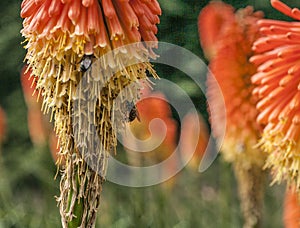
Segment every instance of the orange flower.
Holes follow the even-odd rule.
[[[219,9],[221,6],[233,14],[226,16],[234,19],[222,23],[224,24],[221,32],[218,36],[218,41],[212,43],[216,51],[215,55],[210,62],[209,69],[216,79],[222,92],[226,108],[226,116],[220,116],[220,112],[214,112],[216,115],[211,116],[212,126],[214,134],[218,136],[222,133],[217,124],[226,120],[227,128],[222,150],[227,160],[233,161],[239,157],[243,157],[250,162],[255,162],[262,165],[262,159],[258,156],[260,152],[252,148],[257,142],[260,133],[261,127],[254,121],[258,114],[255,106],[257,102],[257,97],[251,95],[254,87],[251,83],[250,77],[256,72],[256,67],[248,61],[252,53],[251,47],[254,41],[258,36],[258,28],[255,22],[262,17],[262,12],[254,12],[251,7],[239,10],[234,14],[233,8],[229,11],[230,6],[221,2],[213,2],[204,9],[205,14],[200,13],[199,19],[206,21],[204,16],[209,15],[210,8],[218,19],[219,15],[217,12],[223,12]],[[208,75],[208,99],[211,106],[208,108],[217,110],[219,106],[220,98],[215,96],[214,90],[216,85],[212,83],[211,75]],[[204,36],[211,36],[204,33],[199,37],[205,40]],[[214,34],[215,29],[211,29]],[[215,25],[218,29],[219,24]]]
[[[188,163],[188,167],[198,171],[199,166],[202,158],[207,147],[209,138],[209,131],[206,123],[201,114],[188,113],[182,120],[181,135],[181,146],[180,151],[184,161],[187,159],[184,157],[189,157],[192,153],[193,155],[192,160]],[[196,128],[195,127],[195,121],[199,121],[200,125],[200,133],[198,133],[198,129]],[[196,148],[193,146],[197,144]],[[199,137],[194,137],[197,136]]]
[[[160,8],[156,0],[144,1],[138,0],[126,1],[106,0],[102,1],[90,0],[47,0],[43,1],[23,0],[21,7],[21,17],[24,18],[23,25],[22,34],[26,39],[27,43],[25,47],[28,51],[26,57],[30,67],[33,71],[34,75],[38,76],[37,89],[42,90],[45,106],[55,107],[61,107],[64,103],[64,96],[73,97],[79,74],[80,66],[80,62],[85,55],[92,55],[97,59],[110,50],[128,44],[141,41],[157,41],[156,35],[157,29],[156,25],[159,21],[158,14],[162,14]],[[147,50],[143,50],[141,45],[136,45],[136,48],[141,50],[140,53],[127,50],[122,51],[115,56],[115,61],[118,65],[124,56],[135,58],[141,58],[142,55],[151,55]],[[129,78],[135,78],[139,76],[138,70],[141,66],[137,69],[132,66],[132,75],[128,75]],[[113,65],[112,59],[107,59],[105,67]],[[152,69],[150,65],[143,66]],[[63,89],[67,91],[62,93]],[[48,107],[44,108],[48,111]]]
[[[287,228],[295,228],[299,227],[300,223],[300,211],[299,196],[294,187],[288,187],[285,194],[284,206],[283,217],[284,227]]]
[[[211,37],[216,34],[217,40],[206,43],[213,48],[203,47],[205,51],[212,49],[214,53],[207,55],[212,57],[209,66],[210,71],[207,81],[207,95],[209,103],[210,115],[213,134],[218,138],[222,137],[223,130],[219,126],[226,120],[226,128],[224,140],[221,149],[225,159],[233,164],[235,175],[237,179],[239,195],[241,202],[241,207],[244,217],[244,227],[254,227],[259,226],[261,215],[263,196],[263,186],[264,174],[262,169],[265,159],[261,151],[257,148],[253,148],[257,143],[260,135],[261,127],[255,120],[258,114],[256,109],[256,105],[258,98],[251,95],[254,87],[251,82],[251,77],[256,71],[256,67],[248,61],[253,52],[251,48],[254,41],[259,35],[258,27],[256,23],[263,16],[261,12],[253,12],[253,8],[249,6],[244,9],[240,9],[234,14],[233,8],[221,2],[213,2],[206,7],[203,17],[200,12],[199,20],[204,20],[204,22],[199,22],[200,27],[205,22],[211,23],[212,28],[205,32],[203,28],[199,28],[200,34],[200,39],[205,41],[207,37]],[[224,99],[226,111],[225,117],[223,114],[225,110],[220,110],[222,99]],[[223,97],[218,96],[216,92],[219,89],[223,92]],[[225,21],[223,16],[219,16],[223,13],[223,8],[226,16],[229,20]],[[218,83],[217,85],[213,79],[213,75]],[[216,19],[210,19],[214,14]],[[219,22],[213,25],[213,21]],[[201,43],[205,45],[206,41]],[[208,13],[212,10],[212,14]],[[222,28],[219,29],[221,23]],[[218,18],[221,18],[220,23]]]
[[[300,74],[300,66],[299,62],[300,44],[299,40],[300,34],[300,22],[287,22],[275,20],[266,20],[259,20],[260,31],[264,36],[256,41],[253,46],[256,55],[251,58],[251,61],[258,66],[258,71],[252,78],[252,82],[257,85],[254,91],[254,95],[258,96],[260,100],[256,107],[261,111],[257,119],[259,123],[266,124],[264,129],[262,138],[260,142],[261,146],[268,154],[266,167],[270,167],[273,175],[274,181],[280,182],[286,179],[289,183],[294,182],[298,191],[300,187],[300,143],[298,143],[300,139],[300,94],[299,90]],[[298,9],[292,9],[279,1],[271,1],[272,5],[280,11],[296,19],[300,19],[300,14]]]

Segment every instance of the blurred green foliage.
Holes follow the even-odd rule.
[[[39,148],[34,148],[29,138],[27,127],[26,107],[23,98],[19,80],[19,74],[25,53],[21,43],[23,40],[20,34],[23,20],[19,17],[21,0],[1,0],[0,5],[0,66],[0,105],[6,110],[8,121],[8,130],[7,139],[3,146],[0,155],[0,228],[34,227],[60,227],[60,219],[54,196],[59,194],[59,180],[54,180],[56,169],[47,146]],[[161,186],[155,186],[143,188],[130,188],[107,182],[104,186],[102,199],[98,219],[98,227],[174,227],[178,228],[193,227],[242,227],[242,220],[237,197],[235,180],[230,166],[218,158],[207,171],[201,173],[184,170],[177,175],[174,189],[166,189]],[[210,1],[207,0],[160,0],[163,13],[159,27],[159,40],[179,45],[191,51],[205,60],[199,44],[197,28],[197,19],[199,11]],[[284,187],[277,186],[269,187],[268,186],[265,200],[264,227],[282,227],[281,216]],[[173,81],[187,91],[192,98],[198,110],[206,116],[206,101],[200,90],[181,72],[161,66],[157,66],[159,76]],[[242,1],[238,0],[225,0],[237,8],[244,7],[249,4],[265,12],[266,17],[273,18],[289,19],[270,7],[269,0]],[[289,1],[294,6],[299,5],[299,1],[293,1]],[[174,91],[173,96],[179,99]]]

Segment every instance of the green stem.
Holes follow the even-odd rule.
[[[84,203],[83,204],[83,199],[81,198],[78,203],[77,201],[74,207],[74,211],[73,212],[76,217],[72,217],[74,218],[68,223],[68,228],[75,228],[80,227],[80,226],[82,223],[82,218]]]
[[[82,222],[83,213],[84,207],[84,202],[83,198],[79,198],[81,199],[77,199],[75,204],[73,210],[73,214],[74,216],[70,222],[68,222],[68,228],[76,228],[81,226]],[[70,209],[70,207],[74,192],[72,187],[70,190],[70,192],[68,202],[68,209]],[[76,180],[77,178],[76,185],[77,193],[79,190],[79,182],[77,177]],[[77,196],[75,197],[77,198]]]

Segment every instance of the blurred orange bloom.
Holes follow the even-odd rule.
[[[25,64],[22,69],[20,75],[20,79],[24,97],[27,107],[36,106],[40,106],[40,104],[38,104],[38,91],[36,91],[36,80],[32,73],[31,68],[30,70],[26,64]]]
[[[257,21],[263,17],[262,12],[254,12],[251,6],[235,11],[231,6],[221,2],[213,2],[206,7],[200,13],[199,20],[199,30],[204,52],[210,59],[209,67],[210,71],[207,79],[207,96],[209,104],[212,133],[219,139],[223,132],[220,126],[226,120],[226,129],[223,143],[221,149],[224,157],[227,161],[232,162],[233,167],[238,184],[238,189],[244,220],[244,227],[254,227],[259,226],[262,214],[262,207],[264,187],[264,175],[262,168],[265,158],[259,148],[254,148],[258,141],[261,131],[261,127],[255,120],[258,114],[256,107],[258,97],[252,95],[254,86],[251,82],[251,77],[256,71],[255,65],[250,62],[249,58],[253,53],[251,48],[253,43],[259,36]],[[224,110],[220,110],[222,102],[224,98],[226,113],[224,117]],[[218,96],[216,92],[219,88],[222,92],[223,96]],[[218,83],[216,85],[213,75]],[[217,39],[211,39],[214,35]],[[208,48],[204,45],[212,45]],[[205,27],[200,27],[207,23]]]
[[[54,131],[52,131],[49,136],[49,147],[52,157],[54,161],[58,161],[58,159],[62,159],[62,161],[60,161],[60,164],[65,164],[65,162],[64,158],[60,158],[58,155],[60,151],[60,147],[58,142],[58,138]]]
[[[251,77],[256,71],[256,67],[248,61],[253,52],[251,48],[253,43],[258,36],[258,27],[256,23],[262,16],[262,12],[254,12],[251,7],[238,10],[234,15],[234,10],[231,6],[221,2],[211,2],[208,6],[204,8],[204,14],[200,13],[199,20],[200,26],[214,15],[219,18],[223,8],[225,13],[228,14],[225,18],[232,18],[227,21],[222,21],[222,28],[219,34],[217,35],[218,39],[214,42],[208,43],[208,45],[212,45],[215,50],[215,54],[211,60],[209,66],[211,73],[216,79],[223,94],[226,110],[226,116],[221,116],[219,112],[212,112],[217,114],[211,116],[211,120],[213,133],[217,136],[221,134],[217,124],[226,120],[227,128],[222,150],[226,159],[233,162],[237,157],[244,157],[245,161],[254,162],[261,164],[263,162],[260,155],[260,151],[253,149],[260,135],[261,126],[254,121],[259,113],[256,109],[257,97],[251,95],[254,87],[251,83]],[[210,81],[212,76],[208,75],[207,86],[208,84],[208,98],[210,107],[208,108],[217,110],[219,106],[220,98],[215,96],[214,90],[216,85]],[[207,36],[211,37],[220,25],[216,24],[214,29],[209,30],[205,33],[203,28],[199,27],[200,33],[200,39],[205,41]],[[213,14],[209,14],[211,10]],[[208,19],[205,18],[208,14]]]
[[[208,127],[206,123],[201,114],[188,113],[182,120],[181,133],[181,144],[180,153],[184,161],[188,160],[184,157],[188,157],[192,154],[194,155],[188,164],[188,166],[194,170],[198,171],[200,163],[208,144],[209,136],[209,132]],[[200,131],[198,134],[198,130],[194,123],[199,121],[200,125]],[[196,149],[195,147],[196,144]]]
[[[0,106],[0,144],[4,141],[6,133],[6,115],[3,109]]]
[[[38,102],[38,91],[36,91],[36,81],[27,65],[24,65],[21,71],[21,83],[26,104],[28,109],[27,112],[27,116],[29,135],[32,142],[35,146],[43,146],[47,143],[47,139],[51,126],[47,117],[42,114],[41,107],[41,102]]]
[[[299,90],[300,74],[300,66],[299,62],[300,44],[299,40],[300,34],[300,22],[287,22],[267,19],[258,21],[263,36],[254,43],[253,49],[257,54],[251,58],[252,62],[258,66],[258,71],[252,78],[252,82],[257,85],[253,93],[260,98],[257,107],[260,111],[257,121],[262,124],[266,124],[261,141],[261,146],[268,154],[266,165],[272,171],[274,182],[280,182],[286,179],[289,183],[294,182],[298,191],[300,187],[300,142],[300,94]],[[280,11],[296,19],[300,20],[300,11],[297,9],[291,9],[280,1],[274,0],[271,2],[274,7]]]
[[[51,153],[55,162],[57,159],[57,153],[59,152],[58,141],[57,136],[56,138],[54,132],[53,127],[49,121],[49,118],[42,113],[41,108],[41,100],[38,99],[38,92],[36,89],[36,83],[35,79],[27,65],[24,65],[21,71],[21,83],[25,100],[27,107],[27,116],[29,135],[32,142],[34,146],[41,147],[39,146],[44,146],[49,143]]]
[[[285,194],[283,217],[284,227],[287,228],[296,228],[300,226],[300,209],[299,196],[295,190],[295,188],[293,187],[288,187]]]
[[[216,55],[218,47],[218,43],[226,29],[226,24],[234,23],[235,19],[234,12],[234,8],[231,6],[224,3],[220,1],[211,1],[206,7],[202,9],[198,19],[198,25],[200,40],[201,45],[205,55],[208,60],[212,59]]]
[[[126,133],[125,131],[124,139],[125,145],[134,146],[137,150],[133,151],[125,146],[128,155],[128,159],[131,164],[137,166],[147,166],[156,164],[161,162],[168,158],[173,153],[174,153],[177,146],[177,122],[172,117],[171,109],[165,97],[162,93],[158,92],[149,93],[144,90],[143,93],[145,97],[140,100],[136,105],[140,117],[140,121],[136,119],[130,123],[130,129],[133,134],[138,140],[142,140],[142,144],[139,144],[131,138],[126,137]],[[161,171],[163,172],[171,173],[176,171],[177,161],[175,161],[168,167],[163,167],[166,169]],[[167,182],[169,186],[173,185],[174,180],[172,180]],[[162,131],[167,134],[162,135]],[[134,141],[127,141],[132,140]]]

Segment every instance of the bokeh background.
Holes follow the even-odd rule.
[[[48,146],[44,145],[36,146],[30,141],[27,119],[27,112],[20,81],[20,74],[25,53],[22,43],[23,39],[20,34],[22,21],[19,15],[21,0],[1,0],[0,6],[0,104],[7,114],[7,128],[6,139],[2,146],[0,153],[0,228],[34,227],[61,227],[59,214],[55,198],[59,193],[59,175],[55,180],[56,168]],[[171,186],[165,184],[141,188],[132,188],[121,186],[108,182],[104,185],[101,204],[98,216],[97,227],[174,227],[178,228],[193,227],[242,227],[242,219],[237,196],[236,183],[231,167],[219,155],[209,169],[202,173],[192,169],[185,168],[173,178]],[[163,13],[158,34],[159,40],[179,45],[191,51],[205,61],[198,39],[197,18],[200,11],[209,1],[205,0],[159,0]],[[207,122],[206,101],[200,89],[185,75],[180,71],[159,65],[156,68],[160,77],[173,81],[180,86],[189,94],[198,110]],[[285,186],[270,186],[266,184],[263,227],[282,227],[282,216],[283,198]],[[272,9],[268,0],[254,0],[250,1],[228,0],[224,2],[231,4],[236,8],[252,5],[257,10],[263,10],[268,18],[290,19]],[[166,99],[180,101],[180,97],[175,92]],[[126,155],[121,145],[118,149],[118,155],[121,159]],[[299,1],[284,1],[292,6],[300,6]],[[174,119],[179,121],[174,111]]]

